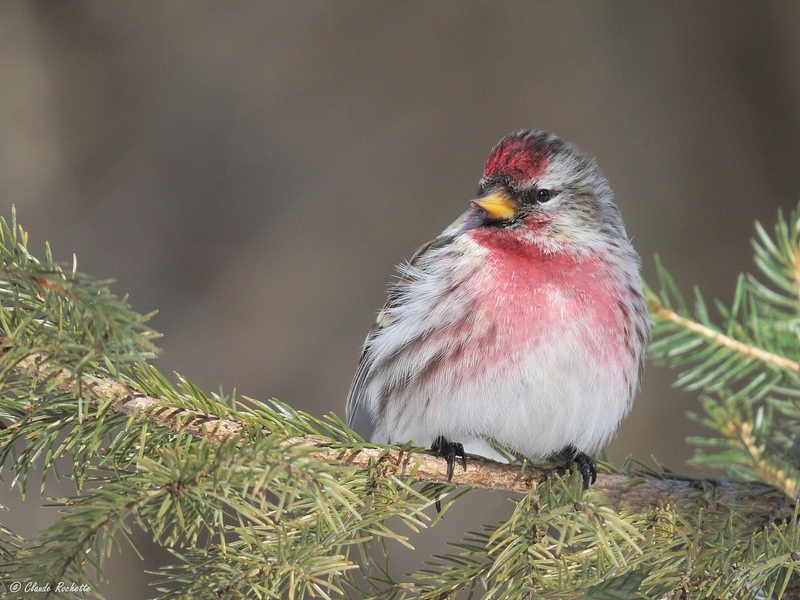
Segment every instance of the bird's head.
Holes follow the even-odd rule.
[[[501,140],[492,150],[487,161],[477,197],[472,202],[474,206],[473,226],[516,230],[519,235],[532,241],[564,245],[593,245],[607,239],[607,234],[625,237],[624,228],[607,181],[594,162],[561,138],[541,131],[529,130],[512,133]]]

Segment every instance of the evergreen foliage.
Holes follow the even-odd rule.
[[[51,597],[87,597],[84,593],[57,589],[56,582],[88,585],[97,596],[106,557],[131,538],[131,527],[138,526],[175,555],[152,592],[159,598],[579,598],[790,598],[796,594],[800,554],[797,434],[800,428],[800,214],[786,220],[780,214],[773,236],[757,223],[754,246],[760,277],[741,276],[731,307],[717,303],[718,325],[698,290],[691,310],[664,268],[659,265],[660,292],[647,291],[654,327],[653,358],[679,369],[678,384],[699,394],[701,411],[696,417],[712,431],[708,438],[697,439],[696,465],[723,470],[725,481],[694,480],[651,469],[632,461],[618,469],[604,463],[596,486],[584,492],[578,475],[529,465],[530,491],[512,504],[506,522],[466,535],[448,555],[433,558],[427,568],[398,581],[389,574],[382,555],[398,544],[408,544],[407,532],[434,525],[440,516],[432,508],[436,500],[449,493],[444,512],[461,497],[443,479],[423,474],[424,450],[366,445],[333,414],[319,419],[276,401],[263,402],[204,392],[182,377],[175,386],[146,361],[154,355],[156,332],[103,282],[95,281],[53,260],[48,247],[43,262],[28,254],[26,233],[14,222],[0,221],[0,464],[11,485],[27,496],[34,464],[45,467],[36,497],[41,497],[48,474],[70,477],[75,485],[75,497],[54,500],[61,517],[28,540],[0,525],[0,581],[52,583]],[[396,465],[402,459],[411,467],[399,471]]]

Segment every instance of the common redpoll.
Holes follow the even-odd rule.
[[[498,449],[536,460],[562,455],[568,466],[577,465],[586,488],[596,477],[596,465],[589,455],[610,439],[629,410],[639,384],[650,328],[640,281],[639,258],[627,236],[610,187],[595,163],[558,136],[540,131],[520,131],[506,137],[491,151],[473,205],[438,237],[420,248],[408,264],[399,265],[400,276],[367,339],[347,402],[348,424],[366,439],[380,443],[404,443],[413,439],[417,445],[428,445],[447,460],[450,477],[457,457],[465,463],[465,452],[501,459]]]

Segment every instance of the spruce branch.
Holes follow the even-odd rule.
[[[751,345],[742,342],[691,319],[682,316],[678,313],[664,306],[656,296],[650,296],[648,304],[648,308],[651,313],[663,320],[669,321],[688,331],[694,332],[709,342],[728,349],[739,354],[752,357],[766,364],[797,373],[800,373],[800,363]]]
[[[131,416],[142,414],[147,416],[148,420],[155,425],[166,427],[176,432],[180,432],[214,441],[221,442],[241,432],[242,424],[229,420],[212,417],[178,407],[165,406],[163,399],[153,397],[133,390],[130,385],[93,374],[85,374],[79,379],[65,368],[56,369],[43,353],[35,353],[20,360],[15,367],[17,374],[35,378],[42,382],[51,381],[52,388],[89,398],[94,404],[105,407],[120,414]],[[21,424],[13,424],[10,428],[19,427]]]
[[[796,209],[787,221],[780,212],[773,234],[756,222],[755,262],[766,284],[753,274],[740,275],[731,306],[716,302],[721,324],[715,322],[700,292],[695,288],[695,310],[690,310],[665,268],[657,262],[662,291],[658,295],[647,289],[648,301],[654,325],[654,339],[650,353],[656,360],[681,370],[676,384],[689,390],[701,392],[700,401],[706,415],[694,417],[719,435],[713,437],[692,439],[698,447],[693,463],[720,469],[733,479],[760,481],[781,491],[793,501],[800,492],[800,447],[795,443],[800,433],[800,283],[800,213]]]
[[[698,291],[692,312],[660,264],[661,293],[648,292],[655,328],[654,357],[682,370],[678,383],[702,393],[703,421],[718,437],[697,440],[701,464],[726,467],[730,480],[685,479],[632,461],[618,469],[604,463],[595,486],[584,492],[578,474],[567,475],[550,465],[507,465],[473,457],[448,482],[445,462],[420,448],[366,445],[333,414],[319,419],[280,403],[208,395],[182,377],[176,387],[148,363],[157,334],[102,282],[96,282],[53,261],[49,251],[41,264],[27,252],[25,232],[0,220],[0,462],[14,474],[13,483],[23,491],[29,467],[41,458],[47,472],[67,457],[79,496],[56,500],[63,516],[29,540],[1,544],[0,576],[92,583],[103,575],[103,559],[134,522],[175,553],[176,563],[161,570],[163,599],[199,596],[286,597],[454,598],[461,592],[490,598],[573,597],[776,597],[793,589],[800,566],[800,505],[797,501],[800,427],[800,295],[800,218],[795,213],[788,222],[780,217],[773,237],[757,226],[756,261],[770,285],[741,276],[731,307],[716,303],[724,325],[716,324]],[[506,522],[471,533],[427,568],[396,582],[369,552],[370,543],[409,543],[396,522],[416,531],[439,520],[430,514],[434,501],[455,488],[481,487],[522,493]]]
[[[764,449],[759,445],[751,424],[747,422],[740,423],[728,422],[729,434],[732,438],[738,438],[750,457],[755,470],[760,480],[782,492],[789,498],[798,498],[798,482],[795,469],[775,467],[764,455]]]
[[[465,470],[457,469],[449,481],[446,462],[421,448],[365,445],[360,443],[346,444],[308,435],[284,437],[281,443],[287,446],[306,446],[310,448],[310,456],[322,461],[350,466],[367,471],[378,465],[384,475],[428,483],[435,483],[479,489],[493,489],[527,494],[544,480],[557,475],[553,466],[506,464],[478,457],[471,457]],[[221,418],[185,408],[133,390],[133,383],[126,384],[86,373],[80,386],[65,368],[54,374],[49,362],[41,355],[32,355],[17,363],[18,373],[44,380],[52,380],[55,388],[72,393],[78,390],[93,403],[128,416],[141,415],[155,425],[215,442],[223,442],[243,433],[248,425],[231,418]],[[775,499],[764,493],[767,488],[756,485],[684,478],[675,479],[640,466],[637,470],[626,473],[601,473],[591,490],[606,506],[642,512],[652,508],[678,505],[684,492],[700,489],[716,502],[728,497],[737,501],[765,502],[765,510],[775,509]],[[262,430],[263,435],[270,435],[270,431]]]

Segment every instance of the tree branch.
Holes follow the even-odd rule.
[[[769,365],[773,365],[795,373],[800,373],[800,363],[756,347],[741,342],[731,337],[716,331],[697,322],[686,318],[667,308],[660,301],[650,300],[650,310],[662,318],[694,332],[721,346],[727,347],[741,354],[752,357]]]
[[[685,493],[695,491],[704,494],[706,504],[747,502],[771,512],[786,499],[771,492],[771,488],[760,484],[737,484],[707,480],[673,479],[642,475],[614,474],[600,474],[590,492],[599,496],[602,503],[614,508],[641,512],[653,508],[675,507],[685,501]],[[244,426],[236,421],[212,417],[190,410],[165,407],[160,399],[130,390],[122,383],[93,375],[82,375],[82,392],[98,405],[107,404],[112,411],[125,415],[141,414],[146,416],[152,423],[213,441],[220,442],[242,432]],[[287,445],[307,444],[315,448],[310,455],[327,462],[336,462],[362,469],[378,464],[387,473],[402,479],[411,477],[420,482],[448,483],[446,462],[424,451],[408,451],[378,447],[345,448],[340,445],[303,437],[290,437],[283,442]],[[555,473],[555,468],[503,464],[487,459],[470,457],[465,470],[458,468],[449,483],[453,485],[527,493],[539,482]],[[41,379],[54,378],[56,388],[76,393],[77,385],[74,377],[64,368],[55,374],[41,354],[33,354],[20,361],[14,370],[20,375],[29,374]]]

